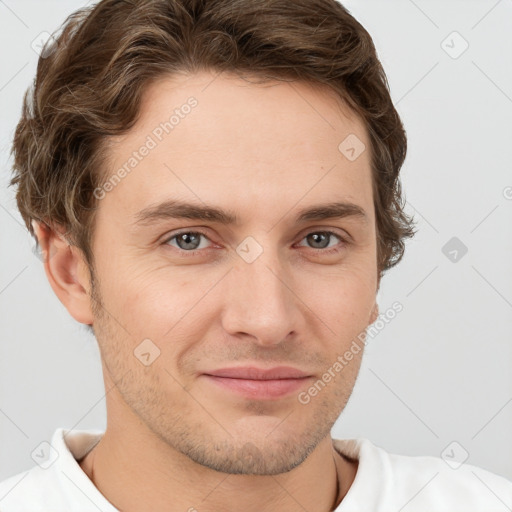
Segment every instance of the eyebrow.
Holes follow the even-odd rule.
[[[233,211],[207,205],[199,205],[178,200],[167,200],[161,203],[147,207],[135,214],[135,225],[149,225],[170,219],[184,219],[210,221],[226,225],[238,225],[240,220]],[[339,201],[315,205],[299,210],[295,220],[297,224],[315,220],[322,220],[348,217],[358,219],[368,225],[369,219],[363,207],[350,202]]]

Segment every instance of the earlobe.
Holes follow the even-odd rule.
[[[378,316],[379,312],[379,308],[377,303],[375,303],[371,313],[370,316],[369,324],[373,324],[376,320]]]
[[[83,324],[93,324],[90,294],[90,280],[86,271],[87,267],[81,251],[66,240],[63,234],[52,229],[42,223],[32,221],[33,228],[39,242],[44,259],[45,272],[52,289],[74,319]]]

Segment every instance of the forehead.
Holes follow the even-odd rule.
[[[370,148],[364,123],[329,89],[302,82],[253,83],[234,76],[203,72],[192,75],[176,75],[159,78],[144,90],[137,122],[128,133],[110,140],[107,180],[124,167],[123,177],[105,197],[104,206],[114,206],[125,216],[133,216],[144,207],[172,198],[212,204],[229,200],[233,211],[239,207],[253,213],[255,204],[263,209],[280,205],[289,206],[303,199],[303,204],[348,199],[365,203],[371,202],[370,150],[365,151],[353,162],[343,154],[339,147],[342,142],[355,136],[363,147]]]

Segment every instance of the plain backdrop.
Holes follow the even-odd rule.
[[[512,1],[349,0],[343,3],[372,35],[388,77],[392,96],[408,132],[409,150],[401,176],[409,213],[415,215],[419,232],[407,245],[404,260],[384,277],[378,297],[381,314],[398,300],[404,308],[369,341],[359,377],[351,399],[332,430],[333,438],[367,438],[389,451],[398,454],[440,456],[476,465],[512,479],[512,59]],[[85,4],[79,0],[52,1],[4,0],[0,2],[0,427],[0,480],[34,466],[30,453],[43,441],[49,441],[56,427],[83,429],[106,428],[106,410],[99,354],[94,338],[69,315],[52,291],[15,204],[13,188],[7,188],[11,163],[9,152],[24,93],[34,77],[38,56],[31,46],[40,33],[55,31],[68,15]]]

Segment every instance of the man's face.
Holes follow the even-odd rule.
[[[150,148],[145,157],[99,201],[94,242],[96,293],[103,306],[95,306],[94,330],[101,350],[107,387],[117,384],[107,395],[108,428],[129,431],[134,437],[151,433],[167,445],[203,465],[226,473],[275,474],[288,471],[302,462],[331,429],[349,399],[359,370],[363,349],[307,402],[300,399],[345,352],[372,321],[377,287],[376,239],[369,150],[352,162],[337,147],[351,133],[370,146],[361,121],[347,118],[333,95],[303,83],[258,85],[232,77],[203,73],[159,80],[147,88],[138,122],[127,136],[118,137],[111,149],[108,178],[124,165],[144,143]],[[259,384],[252,395],[236,391],[205,375],[221,368],[245,366],[265,368],[290,365],[310,375],[285,394],[264,395]],[[238,218],[236,224],[224,224],[218,220],[159,217],[137,223],[139,212],[169,200],[225,210]],[[366,211],[366,221],[360,216],[297,220],[300,211],[334,202],[352,202]],[[168,132],[156,129],[193,96],[198,104],[180,110],[179,122]]]

